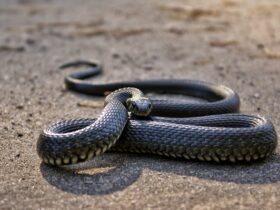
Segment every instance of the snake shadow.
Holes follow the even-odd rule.
[[[280,182],[280,155],[275,155],[268,159],[250,164],[218,164],[190,161],[170,159],[161,157],[127,154],[108,153],[90,162],[86,165],[74,170],[64,169],[48,166],[42,163],[40,169],[43,176],[47,181],[50,184],[61,190],[76,194],[99,195],[110,194],[124,189],[136,182],[142,174],[143,170],[148,170],[188,177],[194,177],[222,182],[231,182],[239,184],[266,184]]]

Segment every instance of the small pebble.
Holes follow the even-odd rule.
[[[24,105],[20,104],[21,105],[16,105],[16,109],[24,109]]]
[[[144,70],[149,71],[150,71],[154,68],[152,67],[154,66],[147,64],[143,66]]]
[[[255,93],[254,96],[254,98],[260,98],[260,94],[259,93]]]
[[[264,49],[264,44],[260,43],[258,45],[257,43],[257,48],[260,49]]]
[[[216,66],[217,70],[221,71],[225,69],[224,65],[220,64],[219,64]]]
[[[31,45],[37,44],[36,43],[35,39],[28,37],[30,38],[26,38],[26,41],[25,39],[26,44]]]
[[[256,85],[252,82],[250,82],[249,85],[253,87]]]
[[[20,132],[17,132],[17,136],[19,137],[23,137],[24,134]]]
[[[32,122],[32,121],[29,117],[28,119],[27,117],[26,122]]]
[[[112,55],[112,57],[116,59],[121,57],[119,53],[117,52],[113,52]]]

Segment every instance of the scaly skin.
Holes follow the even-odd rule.
[[[83,82],[81,80],[100,73],[101,67],[93,63],[75,62],[63,67],[85,64],[89,65],[93,68],[83,72],[72,74],[65,79],[68,88],[80,92],[97,95],[101,95],[108,92],[113,92],[105,98],[106,106],[98,119],[81,119],[64,121],[53,124],[42,132],[37,143],[37,150],[39,155],[45,163],[53,165],[64,165],[82,162],[108,151],[119,151],[155,154],[188,159],[196,159],[204,161],[250,161],[267,157],[273,153],[277,145],[277,136],[273,126],[266,118],[241,114],[223,114],[237,112],[239,108],[239,97],[234,91],[224,86],[195,81],[183,80],[161,80],[128,82],[99,85]],[[145,92],[168,92],[189,95],[202,98],[209,101],[205,103],[194,103],[151,99],[152,109],[150,118],[129,119],[128,111],[133,107],[126,102],[143,98],[143,93],[135,88],[122,88],[127,86],[139,88]],[[179,118],[166,118],[168,117],[181,117]],[[146,101],[140,105],[146,105]],[[144,107],[138,108],[140,111]]]

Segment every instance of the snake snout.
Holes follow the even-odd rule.
[[[152,105],[151,101],[147,98],[143,97],[135,99],[131,99],[127,100],[127,102],[128,110],[134,114],[134,115],[141,116],[148,116],[150,113],[152,109]]]

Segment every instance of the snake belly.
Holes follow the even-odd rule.
[[[93,158],[107,151],[115,151],[157,154],[177,158],[194,159],[206,161],[249,161],[264,158],[273,154],[277,145],[277,135],[271,122],[262,117],[236,113],[239,109],[239,96],[228,87],[198,81],[184,80],[155,80],[113,83],[107,84],[94,84],[81,80],[101,73],[101,66],[95,63],[79,61],[65,65],[64,67],[80,65],[86,65],[91,67],[85,71],[74,73],[66,77],[65,81],[68,88],[75,91],[95,95],[102,95],[123,88],[118,94],[111,93],[110,98],[98,119],[76,119],[58,122],[51,125],[42,131],[37,143],[37,152],[45,163],[53,165],[63,165],[79,163]],[[168,93],[186,95],[201,98],[207,101],[203,103],[192,103],[184,101],[151,99],[152,111],[149,118],[141,118],[129,117],[125,101],[142,93],[134,90],[139,87],[143,92]]]

